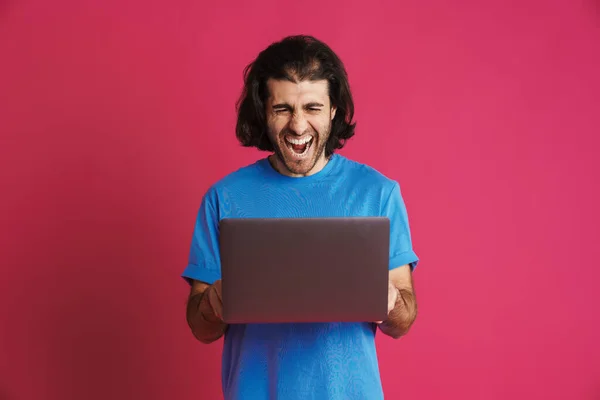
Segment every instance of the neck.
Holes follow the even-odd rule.
[[[307,173],[301,174],[295,173],[289,170],[283,161],[275,154],[273,154],[268,157],[268,159],[271,165],[277,172],[283,175],[290,177],[305,177],[313,175],[321,171],[327,164],[330,158],[328,158],[323,154],[317,161],[314,165]]]

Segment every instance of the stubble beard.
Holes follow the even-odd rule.
[[[288,150],[283,148],[283,146],[287,146],[284,138],[286,133],[284,130],[277,135],[277,143],[274,144],[274,153],[278,160],[277,164],[285,169],[287,171],[278,171],[283,173],[287,172],[298,176],[305,176],[311,172],[319,161],[325,158],[325,149],[329,138],[331,126],[331,122],[327,130],[327,131],[322,134],[315,132],[310,132],[313,136],[313,142],[310,146],[315,146],[315,140],[316,142],[316,147],[310,150],[314,153],[310,159],[295,159],[290,156],[286,157],[284,152]]]

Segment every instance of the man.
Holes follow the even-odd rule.
[[[195,337],[203,343],[211,343],[224,336],[222,367],[222,385],[225,399],[383,399],[374,339],[378,330],[396,339],[406,334],[415,319],[417,308],[412,282],[412,271],[419,261],[412,248],[407,214],[398,184],[370,167],[350,160],[336,153],[354,134],[354,106],[344,66],[334,52],[325,44],[310,36],[292,36],[269,46],[245,69],[245,86],[238,104],[237,137],[242,145],[273,153],[232,173],[212,185],[203,198],[196,222],[189,262],[182,276],[192,285],[187,310],[187,321]],[[221,318],[222,309],[218,233],[218,220],[228,217],[333,217],[337,216],[387,216],[391,222],[389,270],[388,318],[384,321],[357,323],[273,324],[239,324],[227,326]],[[311,251],[302,247],[302,237],[298,237],[298,251]],[[281,259],[281,267],[285,268],[287,260]]]

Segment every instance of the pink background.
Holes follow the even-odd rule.
[[[600,12],[598,1],[361,1],[298,3],[268,1],[257,7],[248,2],[146,1],[7,0],[0,3],[0,184],[1,230],[0,399],[220,399],[220,342],[207,347],[194,340],[183,318],[187,288],[179,276],[186,263],[196,210],[206,187],[225,174],[266,154],[238,147],[234,135],[234,103],[240,91],[243,66],[269,43],[291,33],[311,33],[328,42],[346,63],[356,101],[358,133],[342,153],[373,166],[401,183],[411,219],[415,248],[422,260],[415,278],[421,313],[410,335],[398,341],[377,337],[386,399],[600,399],[600,381],[599,240]]]

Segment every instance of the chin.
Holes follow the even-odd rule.
[[[304,160],[299,162],[294,160],[284,160],[284,164],[289,171],[293,174],[298,175],[308,175],[314,168],[317,160]]]
[[[279,171],[287,175],[291,175],[304,176],[310,174],[314,169],[318,159],[314,153],[310,157],[298,158],[298,157],[288,153],[287,149],[278,148],[275,154],[281,167],[288,171]]]
[[[275,154],[281,169],[284,169],[288,171],[279,171],[283,174],[297,176],[304,176],[309,175],[314,172],[315,167],[324,155],[324,147],[318,135],[307,135],[304,137],[300,137],[288,135],[281,135],[277,141]],[[295,151],[292,145],[293,143],[299,146],[306,144],[305,149],[299,148]]]

